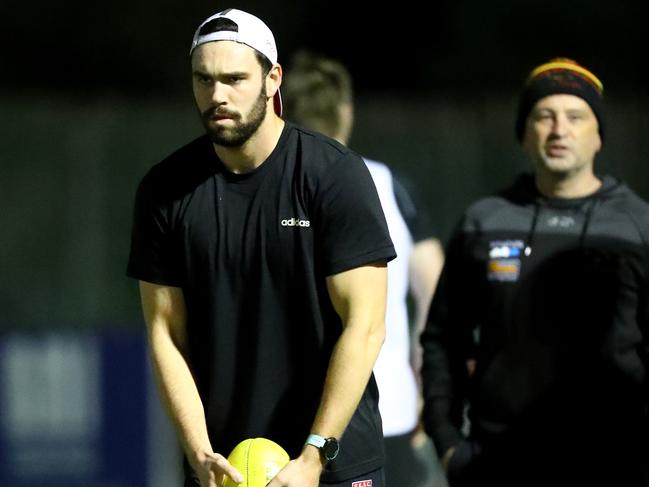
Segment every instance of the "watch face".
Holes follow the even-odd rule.
[[[339,441],[335,438],[331,437],[326,439],[324,446],[322,448],[322,452],[324,457],[328,462],[336,458],[339,452]]]

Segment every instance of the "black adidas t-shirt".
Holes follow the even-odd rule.
[[[226,455],[239,441],[249,437],[264,436],[281,444],[294,459],[300,452],[316,414],[332,349],[342,330],[341,321],[330,302],[325,277],[376,261],[390,261],[395,255],[373,181],[361,158],[337,142],[287,123],[275,149],[263,164],[250,173],[239,175],[226,171],[207,136],[199,137],[157,165],[143,178],[137,193],[128,275],[140,280],[183,288],[188,316],[189,360],[205,409],[210,437],[215,450]],[[323,474],[323,480],[344,480],[381,466],[383,460],[381,422],[378,410],[378,391],[372,377],[357,410],[342,439],[340,455]]]

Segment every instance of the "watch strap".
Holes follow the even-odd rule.
[[[310,434],[307,438],[305,445],[310,445],[314,446],[319,449],[320,449],[324,446],[326,442],[326,438],[316,434]]]

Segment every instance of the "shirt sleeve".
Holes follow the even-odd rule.
[[[438,238],[437,232],[432,224],[428,215],[420,201],[416,199],[417,193],[405,178],[398,176],[393,173],[393,189],[396,201],[400,211],[406,223],[415,243],[428,239],[434,238]]]
[[[397,256],[390,238],[385,218],[375,187],[368,169],[360,157],[352,152],[346,152],[333,166],[321,183],[316,197],[315,214],[316,245],[326,274],[331,275],[378,261],[389,261]]]
[[[130,253],[127,269],[127,275],[137,279],[158,284],[180,287],[182,283],[180,264],[181,260],[176,251],[175,239],[170,222],[171,209],[161,203],[162,198],[158,197],[150,178],[145,177],[140,184],[136,193],[134,209]]]

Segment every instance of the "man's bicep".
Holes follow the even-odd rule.
[[[327,277],[327,287],[333,306],[343,321],[344,325],[355,320],[359,315],[369,313],[369,316],[382,320],[384,316],[387,290],[387,265],[383,260],[341,272]]]
[[[140,294],[143,313],[149,334],[160,333],[169,334],[178,347],[185,349],[186,344],[186,312],[184,296],[182,289],[178,287],[160,285],[145,281],[139,281]]]

